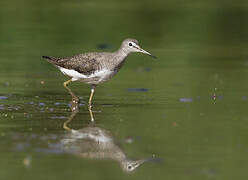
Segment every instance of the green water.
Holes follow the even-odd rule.
[[[0,180],[31,179],[67,179],[163,179],[178,180],[187,179],[191,180],[218,179],[247,179],[248,153],[248,84],[248,49],[248,2],[240,0],[234,1],[193,0],[155,1],[123,1],[105,0],[82,1],[76,0],[46,1],[24,0],[0,1],[0,160]],[[69,105],[71,97],[61,84],[69,78],[64,76],[52,65],[41,59],[41,55],[68,56],[89,51],[112,51],[119,47],[121,41],[128,37],[137,38],[142,48],[157,56],[157,60],[141,54],[133,54],[129,56],[125,65],[112,80],[96,88],[93,111],[95,119],[95,126],[110,132],[116,144],[128,158],[134,160],[153,157],[154,160],[146,162],[131,173],[125,173],[116,160],[83,158],[61,150],[61,140],[69,133],[63,129],[63,123],[72,115]],[[90,118],[86,103],[90,92],[88,85],[76,82],[69,86],[75,94],[80,97],[80,109],[68,127],[78,130],[89,126]]]

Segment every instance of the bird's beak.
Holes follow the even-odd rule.
[[[146,162],[146,159],[143,159],[135,161],[135,162],[134,168],[135,166],[134,170],[135,169],[141,165]]]
[[[139,51],[137,52],[142,52],[140,53],[146,54],[156,59],[157,57],[152,55],[152,54],[146,51],[138,46],[135,46],[135,48]]]

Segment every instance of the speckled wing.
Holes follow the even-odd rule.
[[[100,66],[100,61],[102,57],[101,53],[87,53],[83,54],[80,54],[75,56],[69,57],[56,57],[46,56],[42,56],[43,58],[48,60],[51,63],[57,66],[59,66],[68,69],[72,69],[80,73],[85,75],[89,75],[93,73],[98,70],[99,70]]]

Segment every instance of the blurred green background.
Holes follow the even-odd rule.
[[[171,179],[175,180],[188,179],[192,180],[217,179],[246,179],[248,160],[248,111],[248,69],[247,53],[248,41],[248,1],[242,0],[166,0],[128,0],[124,1],[118,0],[58,0],[50,1],[26,0],[22,1],[12,0],[1,0],[0,5],[0,172],[0,179],[6,180],[13,179],[116,179]],[[97,126],[109,131],[129,159],[139,159],[153,156],[161,160],[154,162],[147,162],[130,174],[123,172],[117,162],[109,160],[91,160],[77,157],[67,153],[52,152],[49,145],[60,142],[62,136],[68,133],[63,130],[63,123],[70,115],[69,103],[71,98],[62,85],[67,78],[49,63],[41,59],[41,55],[68,56],[90,51],[113,51],[118,49],[122,40],[129,37],[137,39],[142,48],[157,56],[157,60],[141,54],[132,54],[116,77],[110,81],[96,88],[94,99],[94,113]],[[90,89],[87,85],[75,82],[70,85],[73,92],[81,98],[80,111],[69,126],[74,129],[86,127],[90,119],[86,104]]]

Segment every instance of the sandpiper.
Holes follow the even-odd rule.
[[[78,81],[86,83],[91,85],[91,91],[88,103],[90,110],[92,106],[92,98],[94,93],[95,87],[99,84],[111,79],[120,69],[123,65],[128,55],[133,52],[139,52],[150,56],[156,58],[148,52],[142,49],[139,45],[138,40],[128,38],[123,41],[118,51],[112,52],[93,52],[85,53],[69,57],[60,57],[42,56],[42,58],[47,59],[51,63],[55,65],[61,72],[72,78],[69,80],[64,82],[64,86],[71,94],[71,92],[67,87],[68,84],[73,81]]]

